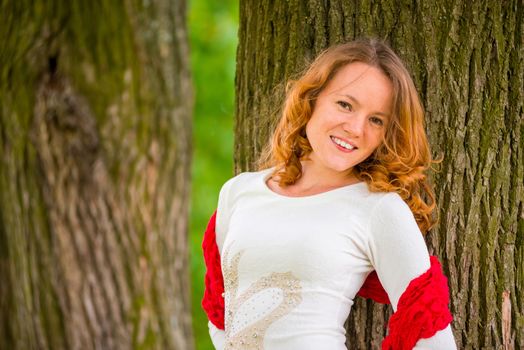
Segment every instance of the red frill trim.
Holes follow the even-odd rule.
[[[218,328],[224,330],[224,300],[223,296],[224,288],[223,276],[222,276],[220,256],[216,242],[216,234],[215,230],[216,224],[216,209],[208,223],[204,236],[202,245],[204,258],[206,266],[205,285],[205,290],[202,302],[202,306],[208,316],[208,319]]]
[[[358,296],[368,299],[372,299],[376,302],[384,304],[391,304],[391,303],[387,294],[383,288],[378,278],[376,271],[372,271],[368,276],[365,281],[361,288],[357,293],[357,297]]]
[[[389,333],[382,343],[382,350],[411,350],[416,344],[419,339],[432,337],[436,332],[445,328],[452,320],[452,316],[448,308],[449,300],[449,292],[447,283],[447,279],[442,272],[438,259],[434,256],[430,256],[430,260],[431,266],[424,274],[412,280],[401,296],[397,307],[397,311],[391,317],[389,321]]]

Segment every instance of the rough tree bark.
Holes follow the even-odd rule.
[[[192,90],[189,72],[185,1],[154,0],[150,1],[0,1],[2,20],[0,27],[0,148],[0,349],[192,349],[187,240],[187,218],[190,175]]]
[[[440,223],[427,237],[430,252],[440,257],[449,280],[454,333],[460,349],[524,349],[524,216],[523,73],[524,69],[523,24],[524,5],[521,0],[501,1],[448,1],[444,2],[331,0],[327,1],[275,1],[241,0],[237,77],[235,160],[237,172],[251,169],[277,118],[275,106],[280,105],[285,80],[290,78],[323,49],[332,44],[346,41],[362,36],[385,38],[404,59],[412,72],[427,112],[427,129],[435,157],[444,156],[440,171],[433,174],[438,200]],[[385,334],[385,324],[391,314],[391,309],[358,299],[348,321],[348,346],[352,349],[378,348]]]

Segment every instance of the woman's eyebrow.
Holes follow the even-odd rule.
[[[360,102],[353,96],[348,94],[342,94],[341,96],[347,97],[347,98],[351,100],[358,106],[360,106]],[[385,117],[389,117],[389,114],[387,113],[381,112],[379,111],[372,114],[384,116]]]
[[[344,96],[353,101],[356,105],[360,105],[360,102],[353,96],[348,94],[344,94],[341,96]]]

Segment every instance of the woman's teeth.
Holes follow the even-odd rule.
[[[347,143],[335,137],[331,137],[334,142],[339,145],[345,148],[346,149],[350,150],[354,149],[354,147]]]

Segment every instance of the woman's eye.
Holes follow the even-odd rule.
[[[345,101],[337,101],[337,104],[340,106],[344,109],[349,110],[347,111],[352,111],[353,109],[351,104]]]
[[[384,123],[382,119],[377,117],[371,117],[370,120],[372,123],[378,126],[383,126]]]

